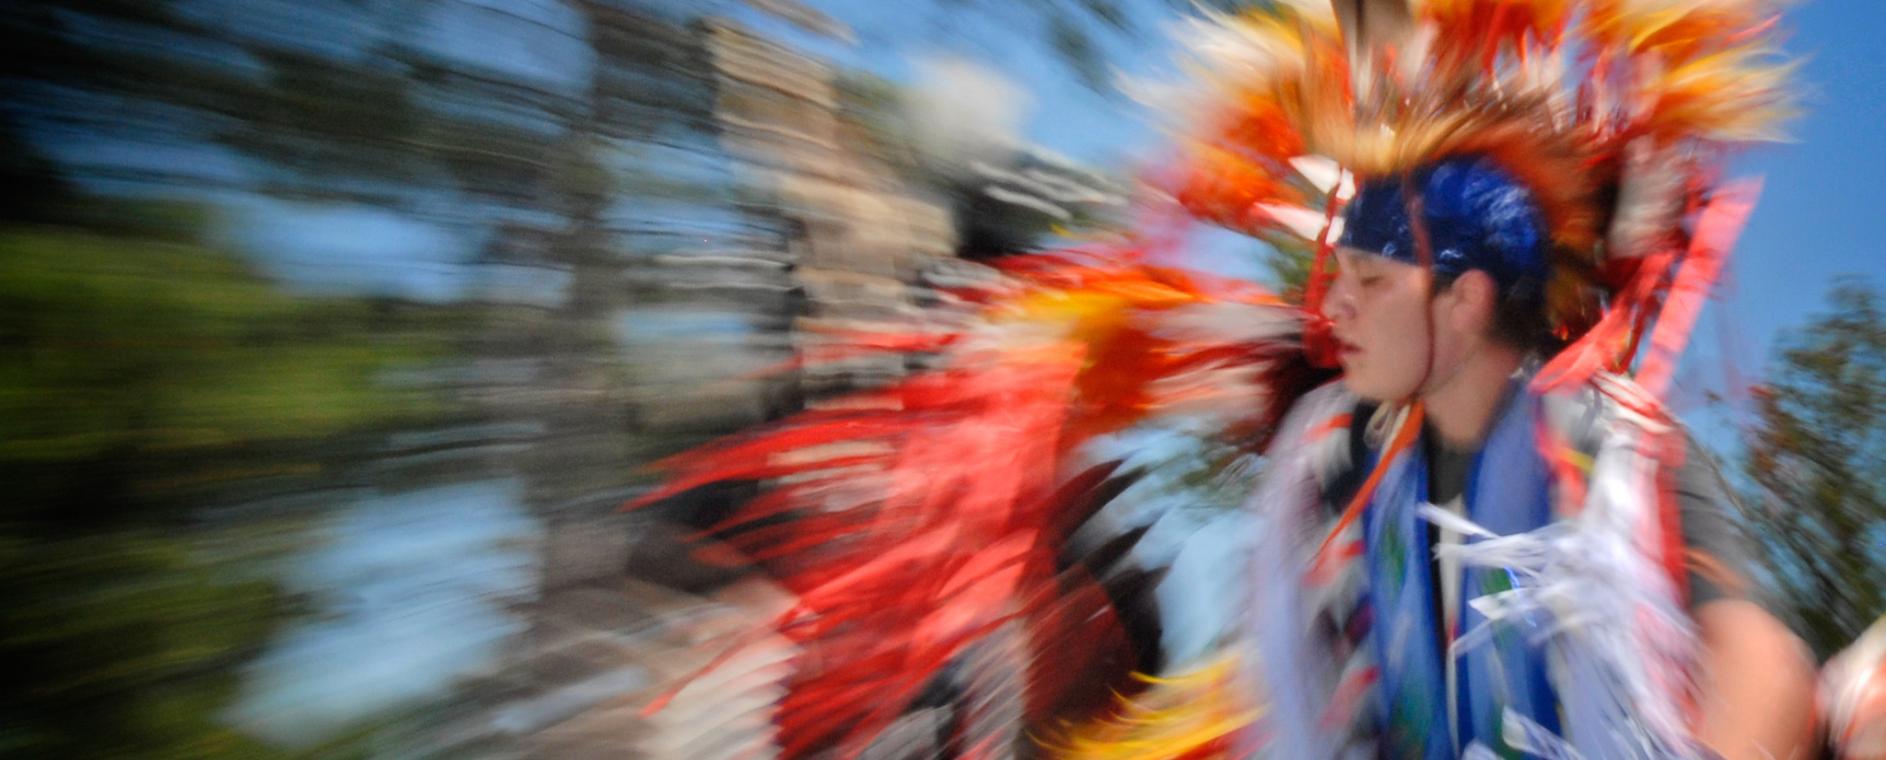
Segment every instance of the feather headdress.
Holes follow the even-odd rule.
[[[1359,182],[1397,177],[1454,156],[1484,156],[1525,186],[1543,217],[1552,272],[1546,297],[1555,326],[1567,340],[1585,335],[1608,318],[1618,324],[1576,352],[1584,364],[1621,370],[1633,356],[1639,334],[1670,291],[1671,270],[1689,254],[1718,255],[1696,243],[1721,244],[1721,213],[1701,224],[1712,200],[1744,191],[1716,185],[1723,153],[1747,141],[1773,139],[1790,109],[1786,64],[1772,45],[1777,9],[1757,0],[1285,0],[1238,15],[1209,16],[1188,27],[1190,92],[1172,110],[1187,166],[1173,193],[1191,214],[1248,234],[1317,250],[1306,306],[1316,312],[1328,276],[1325,258],[1340,234],[1340,209]]]

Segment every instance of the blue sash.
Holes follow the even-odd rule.
[[[1450,722],[1445,649],[1430,536],[1433,526],[1419,514],[1428,499],[1428,463],[1422,446],[1413,446],[1391,462],[1363,518],[1368,596],[1376,620],[1371,636],[1379,662],[1386,756],[1432,760],[1456,757],[1477,741],[1503,757],[1521,757],[1502,740],[1502,714],[1510,709],[1555,733],[1559,732],[1558,710],[1541,651],[1531,643],[1526,623],[1501,625],[1487,643],[1458,654],[1454,719]],[[1500,536],[1541,528],[1553,519],[1550,470],[1534,444],[1541,402],[1516,382],[1472,467],[1465,498],[1468,519]],[[1456,619],[1462,632],[1486,621],[1466,603],[1475,597],[1512,588],[1517,579],[1502,568],[1465,567]]]

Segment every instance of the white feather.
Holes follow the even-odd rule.
[[[1437,549],[1471,566],[1509,569],[1520,581],[1518,588],[1469,601],[1488,621],[1465,632],[1453,643],[1453,656],[1486,644],[1494,627],[1523,623],[1544,646],[1564,713],[1564,745],[1548,743],[1537,726],[1516,728],[1540,756],[1663,759],[1693,756],[1678,699],[1691,687],[1686,675],[1695,646],[1693,626],[1679,608],[1672,582],[1655,558],[1661,546],[1655,479],[1661,463],[1649,452],[1653,439],[1667,431],[1661,424],[1618,406],[1610,408],[1610,425],[1595,461],[1586,505],[1576,516],[1524,533],[1501,537],[1444,510],[1428,507],[1422,515],[1438,524],[1481,540]]]

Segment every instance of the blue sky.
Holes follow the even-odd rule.
[[[533,542],[540,528],[523,507],[523,484],[514,477],[445,485],[398,493],[366,492],[353,494],[316,530],[309,549],[289,563],[280,579],[293,593],[306,599],[316,612],[295,621],[249,669],[244,696],[227,718],[259,736],[295,747],[318,741],[338,729],[415,700],[441,696],[454,679],[473,672],[499,654],[509,638],[524,631],[524,622],[509,607],[527,600],[536,590],[538,554]]]
[[[1787,14],[1793,33],[1787,49],[1805,60],[1800,74],[1804,112],[1791,129],[1795,143],[1761,147],[1739,163],[1742,170],[1765,177],[1765,192],[1736,251],[1726,308],[1718,307],[1713,318],[1727,318],[1756,360],[1765,359],[1779,331],[1799,325],[1821,310],[1825,294],[1835,278],[1856,275],[1886,281],[1886,262],[1880,257],[1879,224],[1886,216],[1877,191],[1886,175],[1886,61],[1878,52],[1881,31],[1886,31],[1886,4],[1853,0],[1800,3]]]

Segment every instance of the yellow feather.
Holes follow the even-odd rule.
[[[1063,733],[1040,742],[1051,756],[1068,760],[1166,760],[1181,757],[1234,757],[1235,738],[1261,718],[1262,711],[1248,700],[1237,681],[1239,666],[1234,657],[1223,656],[1197,669],[1171,678],[1135,674],[1137,678],[1150,686],[1135,698],[1120,697],[1117,713],[1106,719],[1068,728]]]

